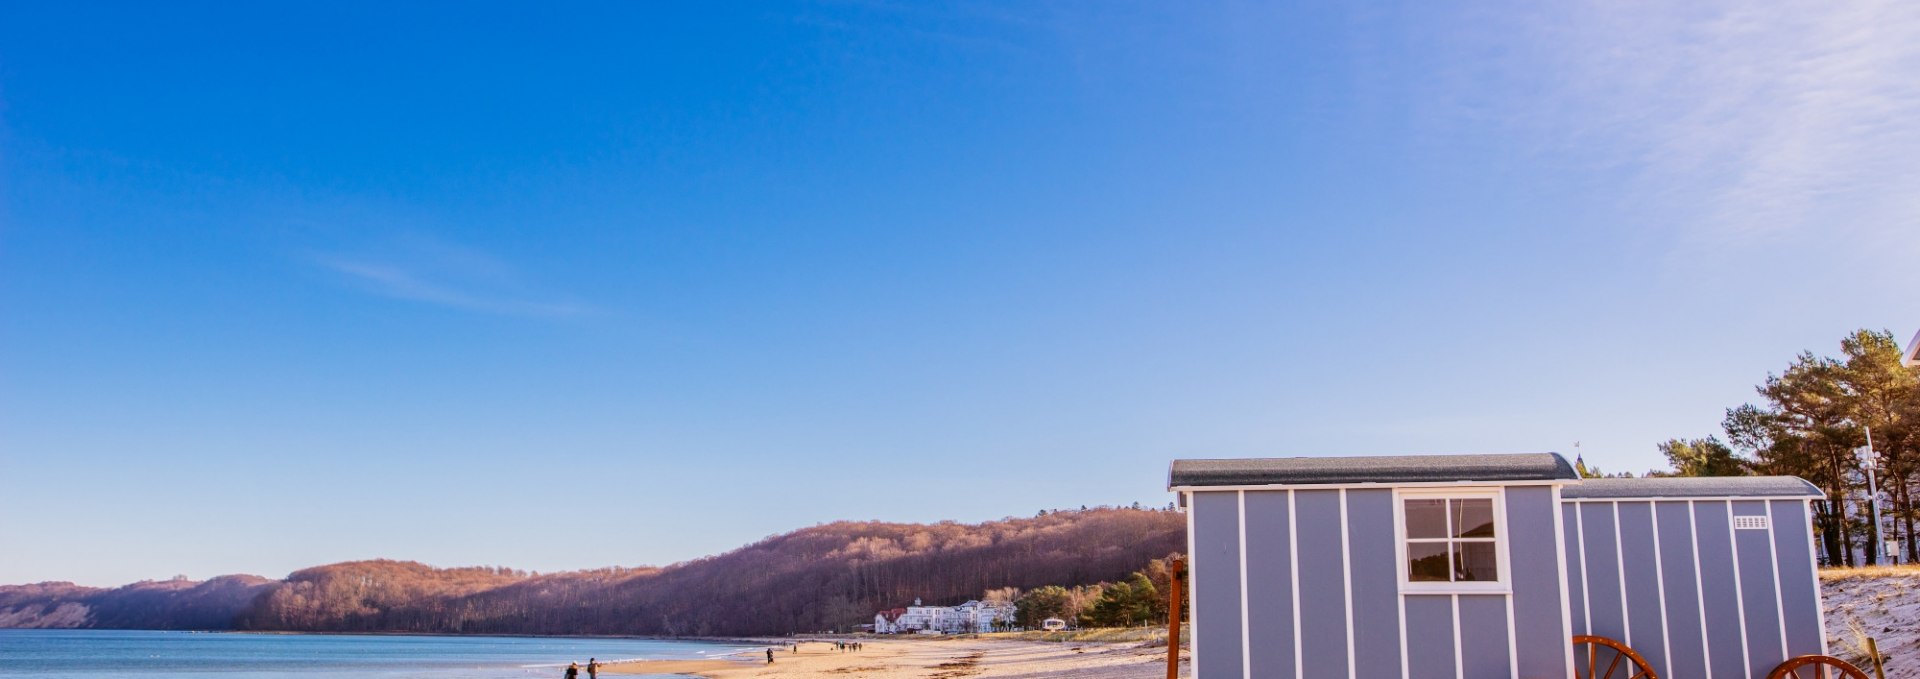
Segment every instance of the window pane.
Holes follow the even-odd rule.
[[[1446,523],[1446,501],[1438,499],[1410,499],[1405,501],[1406,538],[1448,538]]]
[[[1407,543],[1409,582],[1448,582],[1448,542],[1436,543]]]
[[[1452,525],[1455,532],[1454,537],[1495,537],[1492,500],[1488,499],[1458,499],[1449,501],[1453,512],[1453,520]]]
[[[1495,543],[1487,542],[1454,542],[1455,554],[1455,581],[1497,581],[1499,577]]]

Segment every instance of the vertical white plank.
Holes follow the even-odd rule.
[[[1198,642],[1200,636],[1199,623],[1201,619],[1198,610],[1201,597],[1194,590],[1198,580],[1191,575],[1197,572],[1195,560],[1198,554],[1195,548],[1195,519],[1198,509],[1194,493],[1186,492],[1187,520],[1188,587],[1191,592],[1189,598],[1189,628],[1191,637],[1195,640],[1189,651],[1189,663],[1195,677],[1201,676],[1200,671],[1201,655],[1199,651],[1201,646]],[[1176,639],[1170,643],[1179,643]]]
[[[1348,491],[1342,487],[1339,492],[1343,573],[1343,578],[1346,632],[1347,667],[1350,679],[1357,679],[1355,661],[1354,618],[1352,588],[1352,574],[1353,566],[1350,547],[1348,516]]]
[[[1751,677],[1753,672],[1751,665],[1750,649],[1744,603],[1744,592],[1740,570],[1737,536],[1734,526],[1733,501],[1729,500],[1722,503],[1726,506],[1728,533],[1734,577],[1734,582],[1741,637],[1741,654],[1746,676]]]
[[[1623,632],[1626,637],[1625,643],[1630,647],[1634,645],[1629,607],[1629,597],[1626,586],[1624,553],[1621,534],[1621,524],[1618,501],[1609,502],[1613,519],[1616,565],[1616,571],[1618,575]]]
[[[1242,654],[1244,679],[1252,679],[1249,619],[1249,611],[1247,537],[1246,490],[1239,490],[1237,494],[1238,506],[1239,580],[1241,599],[1240,604],[1241,639],[1240,643]]]
[[[1713,668],[1710,639],[1704,602],[1706,597],[1704,590],[1701,565],[1702,556],[1699,544],[1696,508],[1696,502],[1687,500],[1690,537],[1692,541],[1696,599],[1699,606],[1699,620],[1702,643],[1702,656],[1706,671],[1706,679],[1712,679]]]
[[[1777,615],[1777,619],[1779,623],[1780,647],[1783,653],[1790,653],[1788,644],[1786,617],[1781,589],[1781,573],[1779,568],[1777,535],[1773,518],[1772,500],[1763,500],[1767,511],[1769,546],[1773,577],[1773,585]]]
[[[1667,613],[1664,568],[1660,532],[1659,502],[1655,501],[1648,502],[1652,538],[1654,547],[1654,558],[1656,569],[1656,585],[1660,607],[1660,615],[1662,634],[1663,657],[1668,666],[1655,670],[1665,672],[1670,671],[1674,663],[1671,645],[1671,627]]]
[[[1303,652],[1301,636],[1301,612],[1300,605],[1298,532],[1296,492],[1288,489],[1290,558],[1291,562],[1290,572],[1292,591],[1293,640],[1294,650],[1293,656],[1295,665],[1294,672],[1295,679],[1304,679],[1303,664]]]
[[[1556,548],[1556,559],[1560,560],[1559,581],[1561,599],[1561,613],[1564,633],[1571,635],[1571,614],[1570,589],[1567,579],[1567,558],[1564,515],[1561,511],[1565,506],[1561,495],[1562,487],[1557,485],[1553,487],[1554,524]],[[1563,645],[1563,654],[1567,677],[1573,677],[1576,669],[1571,643]],[[1585,564],[1581,563],[1582,575],[1584,583]],[[1575,504],[1576,516],[1579,506]],[[1583,601],[1583,612],[1586,605]]]

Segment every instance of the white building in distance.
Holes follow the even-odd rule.
[[[878,612],[874,617],[873,632],[881,634],[951,634],[988,632],[1009,627],[1013,624],[1016,608],[1012,603],[972,601],[956,606],[924,606],[918,598],[912,606]]]

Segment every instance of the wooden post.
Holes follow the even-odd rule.
[[[1877,645],[1875,639],[1871,637],[1866,637],[1866,643],[1868,652],[1872,661],[1873,668],[1877,679],[1885,679],[1881,657],[1877,649]]]
[[[1186,575],[1184,558],[1176,557],[1170,565],[1170,590],[1168,651],[1167,672],[1167,679],[1178,679],[1183,591],[1183,585]]]

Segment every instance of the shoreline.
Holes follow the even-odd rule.
[[[453,636],[536,639],[616,639],[727,646],[732,648],[701,657],[604,662],[600,673],[608,676],[667,675],[705,679],[844,679],[851,676],[873,679],[979,678],[1064,679],[1159,679],[1165,676],[1166,646],[1137,638],[1057,639],[1021,638],[1006,636],[870,636],[810,635],[803,637],[658,637],[595,635],[456,635],[405,633],[330,633],[234,631],[229,633],[286,636],[448,637]],[[558,662],[537,666],[557,676],[568,660],[555,658]],[[861,651],[839,651],[834,644],[842,642],[861,643]],[[192,633],[184,630],[141,630],[150,633]],[[774,663],[766,663],[765,652],[774,649]]]
[[[470,633],[460,632],[362,631],[312,631],[130,628],[110,627],[0,627],[1,630],[92,631],[152,632],[159,633],[256,635],[267,636],[342,636],[409,637],[499,638],[548,639],[611,639],[751,645],[778,645],[783,641],[789,645],[794,641],[773,637],[711,637],[599,634]]]

